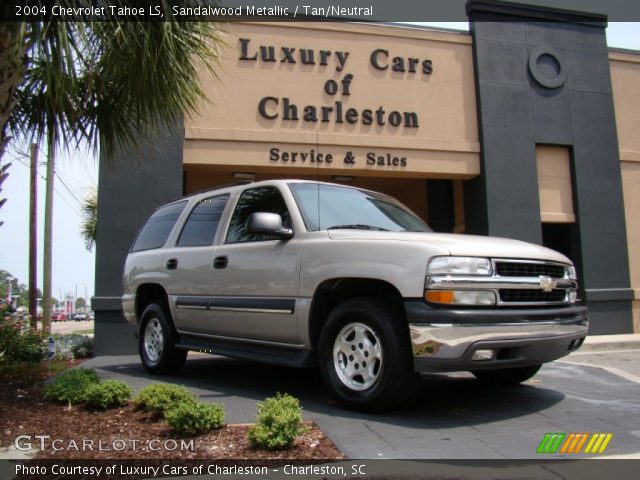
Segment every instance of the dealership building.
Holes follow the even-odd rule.
[[[193,117],[111,161],[100,161],[96,274],[96,351],[100,354],[134,352],[137,344],[120,310],[123,262],[140,226],[159,205],[185,194],[246,179],[302,178],[347,184],[391,194],[411,208],[436,231],[509,237],[547,246],[566,254],[578,267],[582,301],[589,307],[592,334],[628,333],[640,330],[640,53],[606,47],[606,16],[487,1],[470,1],[467,5],[470,33],[384,24],[330,22],[226,23],[215,77],[203,69],[201,83],[209,99]]]

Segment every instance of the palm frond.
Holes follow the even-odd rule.
[[[82,209],[82,215],[81,234],[87,250],[91,251],[95,243],[97,234],[97,211],[98,207],[97,198],[97,194],[94,192],[83,200]]]
[[[148,134],[171,126],[186,116],[192,114],[206,98],[199,81],[200,70],[215,72],[218,59],[219,32],[216,23],[170,21],[154,22],[124,21],[115,18],[107,22],[28,22],[21,37],[27,52],[25,77],[16,96],[17,101],[9,123],[12,134],[27,141],[51,143],[55,137],[67,148],[73,148],[84,141],[95,151],[100,150],[108,159],[118,149],[135,147],[141,138]],[[66,6],[84,6],[89,2],[81,0],[59,0]],[[164,10],[168,15],[174,2],[161,0]],[[119,6],[132,3],[122,0],[113,0],[108,4]],[[184,5],[203,3],[197,0],[183,0]],[[95,5],[105,3],[98,0],[93,0]]]

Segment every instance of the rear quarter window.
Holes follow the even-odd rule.
[[[155,211],[147,221],[140,231],[131,249],[131,252],[160,248],[165,244],[170,233],[178,218],[186,206],[187,201],[182,201],[162,207]]]

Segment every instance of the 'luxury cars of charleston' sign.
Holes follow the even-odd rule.
[[[261,117],[270,120],[280,119],[295,122],[310,122],[341,123],[384,126],[386,125],[398,128],[417,129],[420,125],[420,120],[417,112],[390,110],[381,105],[360,109],[344,106],[342,101],[336,99],[332,104],[319,106],[313,105],[299,106],[290,97],[265,96],[260,99],[257,108]],[[343,72],[348,63],[350,52],[296,48],[284,46],[262,45],[255,47],[248,38],[239,38],[239,60],[249,62],[298,64],[307,65],[334,66],[336,72]],[[433,68],[431,59],[409,58],[398,56],[391,57],[388,50],[377,48],[371,51],[369,59],[371,65],[375,70],[396,72],[419,75],[431,75]],[[341,80],[328,79],[324,84],[324,92],[331,96],[350,96],[354,74],[345,73]]]

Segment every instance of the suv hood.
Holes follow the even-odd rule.
[[[401,241],[426,244],[439,247],[449,251],[450,255],[461,256],[470,256],[500,258],[536,259],[553,261],[571,264],[572,262],[565,256],[551,249],[522,241],[505,238],[471,235],[416,232],[394,232],[359,230],[328,230],[329,239],[342,239],[392,241]]]

